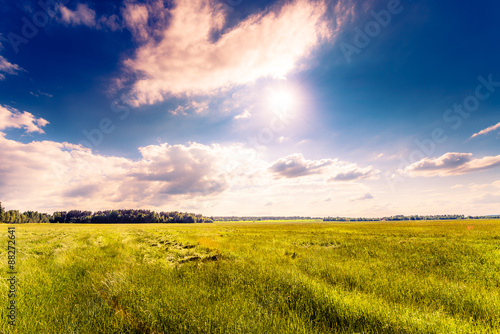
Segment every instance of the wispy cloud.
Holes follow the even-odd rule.
[[[148,5],[130,2],[122,9],[122,15],[126,26],[131,32],[134,37],[139,40],[144,41],[148,39],[149,35],[149,31],[148,20],[149,18]]]
[[[459,153],[449,152],[437,158],[425,158],[408,166],[403,170],[399,171],[414,177],[423,176],[423,177],[444,176],[461,175],[481,171],[500,166],[500,155],[496,156],[488,156],[481,158],[473,158],[473,153]]]
[[[481,135],[484,135],[494,131],[498,129],[500,129],[500,122],[495,125],[489,127],[476,133],[471,136],[471,139]]]
[[[174,9],[168,10],[171,19],[158,34],[158,26],[153,29],[148,25],[145,5],[129,3],[124,11],[125,21],[138,40],[147,40],[137,51],[135,57],[126,61],[125,65],[137,78],[133,85],[130,103],[136,105],[151,104],[162,101],[169,95],[196,94],[206,94],[235,85],[249,84],[262,77],[283,77],[298,66],[299,61],[308,56],[313,48],[319,44],[321,39],[331,35],[331,31],[323,19],[327,6],[321,1],[298,0],[285,3],[279,8],[275,8],[250,16],[236,26],[221,32],[227,18],[222,6],[206,0],[175,1]],[[220,32],[220,38],[213,40],[214,32]]]
[[[77,26],[81,26],[81,25],[96,29],[108,29],[112,31],[121,30],[123,24],[118,15],[115,14],[108,17],[106,16],[102,16],[98,17],[94,9],[90,8],[88,4],[78,3],[74,11],[62,5],[57,6],[60,14],[59,21],[66,25]]]
[[[29,133],[33,132],[44,133],[42,127],[46,126],[49,122],[42,118],[37,118],[32,114],[25,111],[21,112],[14,108],[8,106],[4,106],[0,105],[0,131],[9,128],[22,128]]]
[[[39,90],[37,90],[37,93],[36,93],[32,91],[30,91],[30,94],[36,97],[39,97],[41,95],[48,96],[46,97],[52,98],[53,96],[52,94],[46,93]]]
[[[189,111],[190,112],[193,112],[198,114],[207,111],[209,108],[209,101],[197,101],[193,99],[190,99],[186,104],[177,106],[177,108],[169,111],[174,115],[187,115]]]
[[[96,12],[92,9],[86,4],[78,3],[75,10],[71,10],[63,5],[59,5],[59,10],[61,15],[60,19],[63,23],[74,26],[83,25],[90,27],[96,27]]]
[[[7,59],[0,55],[0,81],[5,79],[5,75],[16,75],[23,70],[21,67],[15,64],[10,63]],[[0,43],[0,49],[2,48]]]
[[[251,117],[251,114],[249,110],[248,109],[244,110],[241,114],[236,115],[234,118],[236,120],[243,119],[247,119]]]
[[[369,193],[365,193],[365,194],[358,196],[353,197],[349,200],[352,202],[359,201],[369,200],[375,198]]]

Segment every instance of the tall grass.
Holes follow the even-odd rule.
[[[17,225],[18,269],[17,326],[7,325],[7,282],[2,279],[0,299],[1,332],[6,333],[491,333],[500,332],[500,221],[476,220],[472,230],[470,221],[453,221],[398,223],[310,223],[300,222],[220,223],[205,225]],[[0,247],[5,264],[0,269],[1,278],[7,278],[6,247]]]

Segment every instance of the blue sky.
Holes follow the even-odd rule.
[[[0,162],[0,198],[7,209],[51,211],[72,209],[147,208],[157,210],[194,211],[209,215],[380,216],[402,214],[497,214],[500,197],[500,113],[500,46],[500,4],[491,0],[473,4],[450,1],[358,1],[342,0],[248,1],[244,0],[218,1],[194,0],[178,1],[6,1],[0,10]]]

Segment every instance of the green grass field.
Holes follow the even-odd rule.
[[[17,225],[17,319],[15,328],[7,324],[7,226],[3,225],[1,253],[1,333],[318,333],[500,333],[500,220],[479,220],[475,221],[458,221],[350,223],[290,222],[223,223],[187,225]]]

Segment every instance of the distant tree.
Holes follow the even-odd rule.
[[[5,222],[11,224],[17,224],[22,223],[22,219],[21,215],[18,210],[10,210],[5,213]]]
[[[65,222],[66,212],[54,212],[50,220],[51,223],[63,223]]]
[[[4,221],[4,217],[5,211],[4,207],[2,207],[2,203],[0,201],[0,222],[3,222]]]
[[[49,223],[49,218],[44,214],[34,211],[25,211],[21,216],[21,222],[24,223]]]
[[[196,221],[194,216],[190,214],[191,215],[187,215],[185,218],[185,222],[188,223],[195,223]]]

